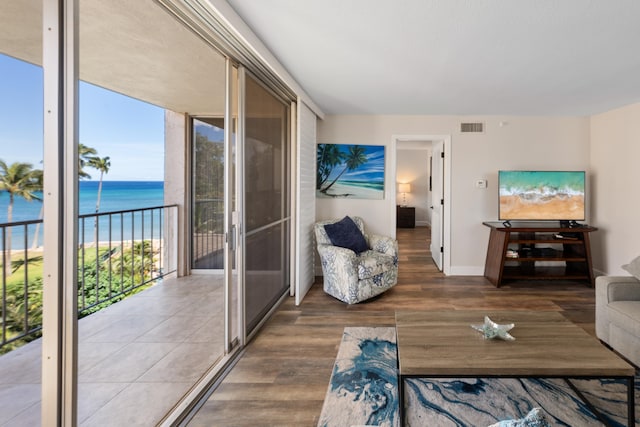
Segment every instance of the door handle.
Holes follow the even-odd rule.
[[[236,226],[234,223],[231,228],[230,234],[230,238],[228,239],[229,243],[229,247],[230,251],[235,251],[236,249]]]

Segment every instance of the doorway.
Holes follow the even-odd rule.
[[[443,273],[449,274],[450,268],[450,203],[451,139],[450,135],[409,135],[405,136],[394,136],[392,143],[395,162],[395,176],[397,184],[409,184],[409,194],[401,194],[398,190],[398,186],[394,186],[394,197],[390,198],[390,203],[398,204],[399,197],[408,202],[415,202],[416,220],[416,225],[427,225],[431,226],[430,241],[430,248],[433,261]],[[413,158],[422,159],[419,173],[403,170],[399,161],[404,150],[413,150],[417,154]],[[390,206],[395,213],[395,206]]]

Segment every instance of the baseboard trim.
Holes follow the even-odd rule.
[[[484,266],[451,266],[449,275],[456,276],[484,276]]]

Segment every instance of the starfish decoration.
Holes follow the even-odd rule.
[[[484,324],[480,325],[471,325],[472,328],[478,331],[483,333],[485,339],[490,339],[499,338],[505,340],[516,340],[513,336],[508,333],[515,325],[513,323],[507,324],[498,324],[493,321],[486,315],[484,319]]]

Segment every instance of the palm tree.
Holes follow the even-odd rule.
[[[96,157],[93,156],[97,155],[97,150],[80,143],[78,146],[78,179],[88,179],[92,177],[83,169]],[[32,245],[32,249],[36,249],[38,245],[39,234],[41,223],[37,223]],[[40,187],[39,190],[42,190],[43,186],[42,175],[42,171],[40,171],[39,182]],[[43,205],[39,215],[39,219],[43,218]]]
[[[346,156],[345,164],[345,168],[341,172],[328,186],[321,190],[321,192],[326,193],[340,178],[345,172],[353,170],[366,163],[368,160],[365,154],[365,150],[362,146],[356,145],[350,145],[349,148],[349,152]]]
[[[97,150],[91,147],[89,147],[79,142],[78,147],[78,163],[79,161],[78,170],[78,179],[88,179],[92,177],[88,173],[84,171],[84,167],[88,165],[93,158],[97,155]]]
[[[111,157],[107,156],[102,158],[98,157],[91,157],[88,161],[88,166],[89,166],[99,171],[100,173],[99,183],[97,197],[96,208],[95,212],[98,213],[99,211],[101,195],[103,179],[104,174],[108,173],[110,168],[110,158]]]
[[[44,186],[43,177],[43,170],[35,170],[35,176],[37,181],[38,191],[42,191]],[[39,234],[42,223],[41,221],[36,224],[35,231],[32,245],[32,249],[37,249],[38,245]],[[42,220],[44,212],[44,204],[42,204],[38,219]]]
[[[317,178],[316,189],[319,190],[329,177],[334,168],[342,162],[345,158],[345,154],[341,152],[338,145],[334,144],[319,144],[317,151]]]
[[[101,195],[104,174],[109,172],[110,166],[110,157],[108,156],[101,158],[96,156],[89,158],[88,162],[88,166],[92,167],[100,172],[99,184],[98,189],[96,205],[96,209],[95,210],[96,214],[99,212]],[[98,244],[98,217],[96,215],[94,225],[94,240],[96,247]]]
[[[0,192],[5,191],[9,193],[9,204],[7,208],[7,222],[11,224],[15,197],[21,197],[28,201],[37,200],[42,200],[34,193],[42,188],[41,183],[42,171],[33,169],[30,163],[15,162],[9,165],[4,161],[0,159]],[[7,227],[7,243],[4,249],[4,257],[3,264],[8,275],[12,273],[10,267],[11,259],[11,249],[12,245],[11,238],[11,227]]]

